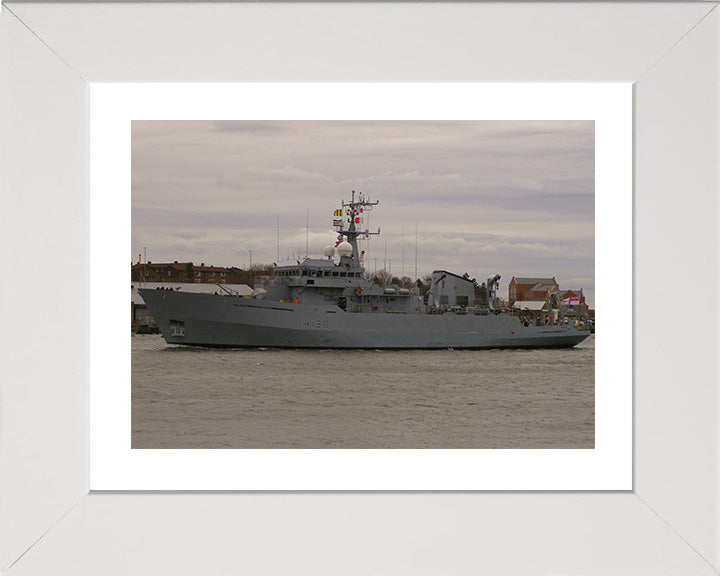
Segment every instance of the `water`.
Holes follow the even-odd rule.
[[[594,335],[572,350],[509,350],[365,351],[245,349],[231,350],[202,349],[167,346],[159,335],[132,337],[132,448],[594,448]]]

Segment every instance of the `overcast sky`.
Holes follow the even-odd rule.
[[[370,271],[388,266],[395,276],[415,276],[416,228],[418,276],[442,268],[458,274],[468,273],[480,281],[500,272],[502,297],[507,298],[507,284],[513,276],[555,277],[562,288],[582,288],[589,302],[594,303],[594,123],[590,121],[387,121],[365,122],[333,121],[133,121],[132,132],[132,258],[135,263],[146,247],[148,261],[189,261],[211,265],[248,267],[251,249],[253,263],[277,262],[277,218],[280,222],[280,260],[304,258],[306,247],[306,217],[309,209],[308,255],[321,258],[324,245],[335,243],[332,213],[354,190],[381,202],[365,220],[371,231],[380,227],[383,233],[360,247],[366,250],[365,268]]]

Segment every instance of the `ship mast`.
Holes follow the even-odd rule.
[[[362,216],[365,210],[372,210],[372,206],[379,204],[379,201],[371,202],[364,197],[361,192],[357,201],[355,199],[355,192],[353,189],[352,194],[351,201],[347,203],[343,201],[342,206],[349,217],[349,228],[344,230],[341,223],[338,234],[345,236],[352,249],[352,258],[356,266],[360,266],[360,256],[357,241],[358,236],[364,236],[367,238],[372,235],[380,235],[380,228],[375,232],[371,232],[366,229],[361,231],[359,228]]]

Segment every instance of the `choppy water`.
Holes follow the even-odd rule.
[[[572,350],[401,351],[277,350],[273,349],[219,350],[167,346],[159,335],[132,337],[132,448],[594,448],[594,335]]]

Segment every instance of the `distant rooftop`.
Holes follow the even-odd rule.
[[[557,283],[554,277],[552,278],[528,277],[514,277],[517,284],[530,285],[541,284],[545,284],[549,283],[551,286]]]
[[[522,310],[526,310],[524,309],[535,311],[541,310],[545,306],[546,302],[543,300],[527,300],[523,301],[515,301],[511,307]]]
[[[557,283],[552,280],[547,281],[543,281],[536,283],[538,284],[533,285],[530,291],[534,292],[551,290]]]
[[[235,267],[229,267],[207,266],[203,263],[199,265],[194,265],[193,262],[176,262],[178,261],[170,263],[154,262],[134,263],[131,268],[140,268],[144,267],[153,268],[173,268],[179,270],[184,270],[191,266],[196,271],[216,271],[239,270]]]

